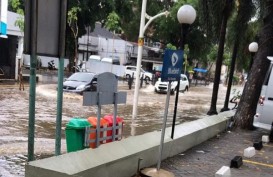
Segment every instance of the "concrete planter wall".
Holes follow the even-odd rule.
[[[152,166],[156,164],[158,160],[159,146],[161,131],[157,131],[138,136],[130,137],[121,141],[105,144],[96,149],[87,149],[80,151],[31,162],[26,167],[25,177],[36,177],[38,173],[40,177],[49,177],[47,176],[56,177],[76,176],[85,177],[130,177],[136,173],[138,160],[139,158],[143,158],[140,168]],[[171,128],[166,128],[165,140],[163,150],[163,159],[176,155],[211,138],[224,131],[227,127],[228,117],[231,117],[235,113],[232,111],[228,111],[214,116],[206,117],[201,119],[176,126],[175,131],[174,139],[170,139],[171,132]]]

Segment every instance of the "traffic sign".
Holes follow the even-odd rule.
[[[163,62],[163,67],[161,75],[161,81],[179,81],[181,73],[183,61],[183,51],[181,50],[174,50],[166,49],[165,52]]]

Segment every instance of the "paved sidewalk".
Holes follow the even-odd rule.
[[[242,156],[244,161],[242,166],[238,169],[234,168],[231,168],[231,177],[273,177],[273,143],[265,144],[263,148],[259,151],[256,151],[256,155],[251,158],[247,158],[243,157],[243,152],[245,148],[253,146],[253,142],[261,139],[263,134],[268,136],[269,132],[262,130],[258,129],[254,131],[250,131],[237,129],[233,131],[223,133],[187,151],[165,160],[161,163],[161,168],[174,173],[176,177],[214,177],[216,172],[223,166],[229,166],[232,159],[236,156]]]

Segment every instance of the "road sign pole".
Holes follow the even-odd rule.
[[[57,101],[57,108],[56,125],[56,129],[55,146],[55,154],[56,156],[61,154],[61,134],[62,128],[61,130],[62,124],[62,116],[63,98],[63,86],[64,62],[64,58],[60,58],[59,60],[58,77],[58,84]]]
[[[29,92],[29,120],[28,139],[28,161],[33,161],[34,159],[34,147],[35,127],[35,108],[36,88],[36,74],[37,48],[37,44],[36,46],[37,40],[37,0],[31,0],[33,1],[29,1],[26,3],[31,3],[31,9],[29,9],[31,12],[31,36],[32,34],[31,42],[30,46],[31,46],[30,66],[30,77],[29,81],[30,85]]]
[[[58,84],[57,103],[57,109],[56,124],[56,128],[55,147],[55,154],[56,156],[61,154],[61,136],[62,128],[61,130],[62,124],[62,118],[63,98],[63,85],[64,67],[65,47],[65,41],[66,21],[66,16],[67,4],[67,0],[61,0],[61,5],[60,9],[61,13],[60,19],[60,25],[59,46],[59,51],[60,59],[59,57],[58,77]]]
[[[165,109],[163,123],[161,134],[161,139],[159,149],[159,155],[157,167],[157,172],[160,168],[162,156],[163,147],[164,143],[164,139],[166,126],[168,111],[169,104],[170,98],[171,82],[172,81],[169,81],[168,86],[167,96],[165,105]]]

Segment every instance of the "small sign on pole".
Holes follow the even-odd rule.
[[[181,50],[168,50],[170,49],[166,50],[165,51],[163,62],[163,66],[161,76],[161,81],[179,81],[182,68],[183,60],[183,51]]]

